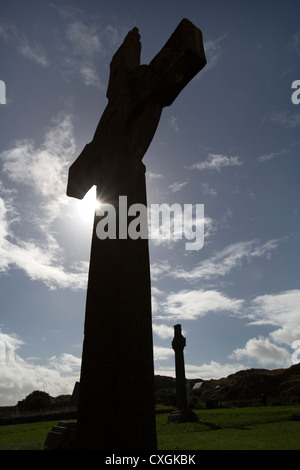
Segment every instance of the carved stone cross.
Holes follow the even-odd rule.
[[[93,230],[87,296],[78,411],[78,448],[102,450],[152,450],[156,448],[156,437],[154,399],[154,376],[151,308],[151,293],[148,240],[142,239],[99,239],[95,231],[99,218],[96,212]],[[118,208],[119,195],[127,195],[128,206],[137,203],[146,205],[145,167],[142,160],[155,133],[163,108],[170,105],[186,85],[204,66],[206,62],[200,30],[187,20],[183,19],[162,49],[148,65],[140,65],[141,42],[137,27],[130,31],[111,61],[107,94],[108,102],[91,143],[87,144],[80,155],[70,168],[67,195],[81,199],[93,185],[97,185],[97,198]]]
[[[183,337],[180,324],[174,325],[174,337],[172,343],[172,347],[175,352],[175,361],[176,383],[176,409],[170,414],[168,418],[169,422],[193,422],[198,421],[198,417],[193,411],[188,408],[187,395],[185,372],[184,357],[183,351],[186,345],[186,339]]]

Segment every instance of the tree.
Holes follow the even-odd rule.
[[[45,392],[37,390],[31,393],[23,400],[19,403],[19,408],[23,411],[27,410],[34,411],[39,411],[39,410],[48,408],[51,404],[51,398],[49,394]]]

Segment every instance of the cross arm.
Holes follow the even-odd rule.
[[[206,59],[203,44],[202,33],[195,25],[188,20],[184,18],[179,24],[169,39],[161,50],[150,63],[148,68],[151,72],[153,82],[156,82],[156,93],[157,97],[163,106],[170,106],[183,89],[206,64]]]
[[[161,50],[148,65],[140,65],[140,56],[141,48],[140,37],[137,27],[130,31],[111,61],[110,77],[107,92],[108,104],[101,118],[92,141],[86,145],[77,159],[70,167],[67,190],[67,196],[82,199],[88,190],[98,181],[94,172],[99,173],[103,160],[110,161],[112,166],[115,159],[125,158],[142,159],[152,139],[159,121],[161,113],[163,107],[171,105],[181,91],[206,64],[201,31],[188,20],[183,18],[169,39]]]
[[[90,148],[91,144],[87,144],[81,153],[78,157],[70,167],[69,170],[67,190],[66,192],[67,196],[72,197],[79,199],[82,199],[90,188],[94,185],[94,155],[90,152]]]

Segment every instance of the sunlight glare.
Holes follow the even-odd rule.
[[[100,206],[100,201],[96,199],[96,186],[93,186],[87,193],[83,199],[77,201],[77,209],[81,218],[82,219],[87,222],[88,222],[92,223],[94,219],[94,213],[96,209]]]

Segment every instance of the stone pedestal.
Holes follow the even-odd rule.
[[[177,423],[194,422],[198,422],[199,420],[197,415],[191,410],[187,409],[183,410],[175,409],[168,416],[168,422],[171,423]]]
[[[69,421],[62,421],[52,428],[52,429],[48,434],[44,446],[44,450],[73,450],[76,448],[77,434],[77,423]]]

